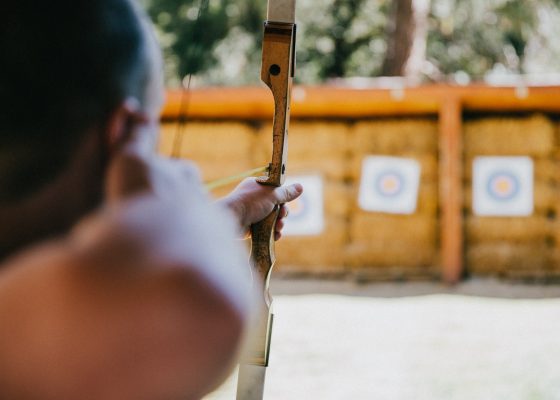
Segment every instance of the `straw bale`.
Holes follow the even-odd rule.
[[[546,245],[542,244],[527,245],[513,244],[505,242],[490,244],[481,244],[468,247],[466,252],[467,270],[471,273],[477,275],[505,275],[510,271],[526,271],[530,270],[537,271],[542,270],[547,268],[549,254],[549,250]]]
[[[314,156],[323,159],[327,159],[337,155],[345,156],[348,150],[349,134],[349,128],[347,124],[336,122],[302,122],[294,121],[290,124],[289,131],[289,154],[295,159],[303,159],[310,156]],[[272,147],[272,124],[264,124],[258,131],[257,151],[266,154],[270,154]]]
[[[286,236],[276,243],[276,254],[280,271],[284,265],[291,266],[304,267],[309,270],[316,271],[323,267],[327,266],[342,267],[344,259],[344,249],[347,239],[346,227],[348,222],[343,218],[331,217],[326,219],[325,231],[322,234],[314,236]]]
[[[560,273],[560,246],[557,245],[549,249],[548,254],[548,259],[549,261],[548,266],[550,271],[553,271],[557,273]]]
[[[235,122],[225,122],[221,123],[211,122],[190,122],[185,125],[181,135],[183,139],[180,151],[180,156],[184,158],[193,159],[213,159],[217,160],[226,159],[238,159],[251,157],[255,144],[255,131],[248,125]],[[162,125],[160,137],[160,153],[169,155],[171,154],[177,132],[177,123]]]
[[[372,266],[360,268],[360,267],[350,270],[355,280],[360,283],[387,281],[414,281],[439,280],[441,276],[441,272],[438,267],[430,266],[398,266],[390,265],[388,266]]]
[[[215,199],[219,199],[226,196],[234,190],[237,184],[236,183],[233,183],[213,189],[209,192],[210,196]]]
[[[503,217],[481,217],[471,216],[466,221],[466,239],[471,244],[505,241],[509,243],[532,242],[545,242],[551,232],[549,220],[543,216],[520,217],[516,218]]]
[[[359,122],[350,130],[351,140],[351,151],[355,154],[366,154],[370,153],[381,154],[424,153],[429,153],[436,154],[438,146],[438,125],[436,120],[415,118],[416,119],[380,120]]]
[[[247,158],[233,159],[217,159],[209,158],[211,159],[193,160],[200,170],[204,182],[208,182],[241,173],[252,168],[252,166]]]
[[[552,217],[560,218],[560,187],[554,187],[550,189],[553,191],[552,198],[553,196],[552,204],[551,208],[548,210],[548,214],[551,218]]]
[[[349,186],[341,182],[332,182],[330,181],[325,183],[324,196],[324,205],[326,216],[337,216],[344,217],[348,215],[350,208],[352,191]]]
[[[557,282],[560,278],[559,274],[556,272],[544,269],[536,269],[532,269],[524,270],[508,270],[503,276],[508,280],[516,282],[533,283],[537,283],[541,284],[546,283]]]
[[[559,124],[556,120],[555,133],[556,142],[560,144],[560,122]]]
[[[554,148],[554,125],[546,116],[538,114],[529,117],[519,118],[483,118],[469,121],[464,124],[464,147],[466,155],[520,155],[543,156],[550,155]]]
[[[372,243],[368,241],[352,242],[346,249],[346,264],[351,268],[390,267],[394,266],[407,267],[429,267],[437,264],[438,260],[438,251],[435,246],[423,246],[415,242],[401,240],[401,241],[389,243]]]
[[[419,190],[419,194],[416,213],[421,215],[432,216],[436,216],[438,212],[439,206],[439,187],[437,183],[421,183]]]
[[[308,265],[303,265],[287,264],[283,264],[278,267],[273,269],[273,275],[277,277],[286,278],[306,278],[310,277],[324,279],[341,279],[345,278],[348,272],[347,268],[342,263],[330,265],[326,264]]]
[[[319,174],[325,179],[333,181],[341,181],[345,180],[348,171],[347,164],[347,160],[340,154],[336,154],[329,158],[312,157],[304,158],[296,158],[289,154],[287,164],[287,172],[288,176],[305,175],[310,175]],[[271,160],[264,158],[266,161],[260,161],[254,165],[266,165]],[[269,153],[266,157],[270,157]]]
[[[435,182],[429,182],[427,183],[421,182],[419,188],[417,204],[417,208],[414,214],[416,215],[431,216],[436,216],[438,211],[439,203],[439,197],[438,184]],[[360,207],[358,203],[359,189],[359,185],[357,184],[352,187],[351,194],[350,204],[352,212],[365,212]]]
[[[551,158],[545,159],[536,159],[534,167],[535,177],[536,180],[539,181],[556,184],[560,183],[560,162]]]
[[[247,160],[222,160],[218,163],[213,161],[194,162],[199,170],[203,183],[211,183],[212,181],[230,176],[246,171],[251,168]],[[237,181],[212,189],[210,192],[212,196],[218,198],[226,195],[234,189],[241,181]]]
[[[438,180],[438,160],[436,154],[420,153],[402,153],[395,156],[406,158],[414,159],[421,165],[421,178],[422,182],[433,182]],[[349,166],[349,177],[355,180],[361,180],[362,166],[365,155],[363,154],[357,154],[351,158]],[[378,153],[370,155],[388,155],[386,154],[381,154]]]
[[[547,213],[555,209],[560,199],[558,189],[553,185],[542,182],[536,182],[534,185],[534,209],[535,213],[540,214]],[[464,207],[472,213],[472,188],[469,182],[467,182],[464,188]]]
[[[558,189],[552,185],[538,182],[535,184],[534,195],[534,204],[535,210],[539,213],[548,213],[555,208],[557,204],[559,199],[558,194]]]
[[[329,131],[320,127],[329,127],[329,124],[307,124],[299,123],[296,132],[300,132],[297,140],[290,134],[288,148],[287,175],[321,174],[324,178],[334,180],[345,180],[348,172],[346,146],[347,129],[345,125],[338,124]],[[257,166],[266,166],[270,161],[272,150],[272,140],[270,132],[263,128],[260,131],[252,157],[253,164]],[[311,126],[309,136],[300,126]],[[313,146],[312,141],[316,139],[319,146]]]
[[[560,249],[560,219],[556,219],[554,220],[549,222],[550,232],[551,237],[556,246],[556,247]]]
[[[438,239],[438,223],[436,218],[422,215],[413,215],[407,216],[382,214],[376,213],[356,212],[351,215],[349,230],[351,243],[360,242],[368,243],[373,245],[388,246],[403,242],[414,243],[416,247],[435,247]]]

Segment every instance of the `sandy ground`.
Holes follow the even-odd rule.
[[[428,283],[362,285],[348,282],[286,281],[273,281],[275,321],[270,366],[267,373],[265,399],[310,399],[333,400],[345,399],[484,400],[521,400],[560,399],[560,286],[528,286],[504,284],[491,281],[471,281],[454,288]],[[235,399],[235,375],[207,400]]]

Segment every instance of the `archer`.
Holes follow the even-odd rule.
[[[129,0],[63,0],[48,2],[22,0],[0,4],[3,22],[0,26],[0,223],[0,399],[198,399],[220,384],[234,364],[250,311],[251,292],[247,287],[247,257],[236,238],[253,223],[261,220],[277,206],[297,198],[303,190],[299,184],[278,189],[259,185],[252,179],[244,181],[232,194],[215,203],[205,195],[195,168],[181,161],[161,159],[152,151],[158,130],[159,113],[163,98],[161,57],[151,27],[143,13]],[[286,212],[283,208],[275,228],[276,240],[280,237]]]

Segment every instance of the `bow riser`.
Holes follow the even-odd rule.
[[[290,115],[291,88],[295,64],[295,43],[296,27],[294,22],[295,0],[269,0],[268,19],[264,28],[261,79],[270,89],[274,99],[273,144],[272,155],[267,176],[257,179],[260,184],[278,187],[284,183],[286,173],[288,128]],[[245,359],[240,366],[237,395],[237,400],[263,400],[265,372],[268,365],[270,350],[273,316],[271,312],[271,297],[269,291],[269,281],[275,261],[274,246],[274,233],[281,206],[276,206],[272,212],[263,220],[251,226],[252,245],[251,258],[253,280],[257,280],[263,291],[259,298],[258,311],[251,342]]]
[[[273,186],[281,186],[285,179],[287,155],[287,145],[288,127],[290,114],[291,89],[294,72],[295,59],[294,55],[296,28],[295,24],[271,22],[265,22],[263,45],[261,79],[271,90],[274,100],[275,108],[273,124],[273,151],[268,176],[259,180],[260,183]]]

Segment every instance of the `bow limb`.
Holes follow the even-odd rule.
[[[295,59],[295,41],[296,27],[294,19],[295,11],[295,0],[269,0],[267,19],[264,28],[261,79],[270,89],[274,98],[273,141],[273,148],[267,176],[257,179],[260,184],[278,187],[284,183],[286,171],[288,134],[292,80],[294,75]],[[242,362],[239,374],[237,400],[258,400],[263,398],[265,371],[269,361],[273,316],[271,312],[272,300],[269,291],[269,281],[275,260],[274,247],[274,231],[280,208],[276,206],[266,218],[251,227],[252,242],[251,263],[254,280],[258,281],[264,292],[259,297],[258,314],[255,322],[253,339],[246,357]]]

